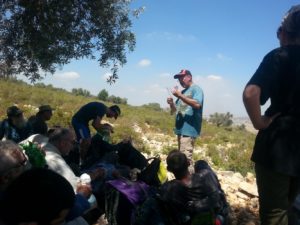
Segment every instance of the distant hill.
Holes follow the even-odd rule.
[[[174,117],[167,111],[159,109],[156,104],[152,104],[141,106],[120,105],[123,114],[116,120],[107,120],[115,125],[114,142],[118,142],[124,138],[132,138],[137,148],[149,155],[153,155],[157,154],[166,156],[169,151],[177,146],[176,139],[173,133]],[[69,128],[72,115],[83,105],[92,101],[98,101],[97,97],[92,97],[76,96],[65,90],[49,86],[31,85],[22,81],[14,80],[0,80],[0,120],[6,117],[6,108],[14,104],[19,106],[24,112],[27,118],[31,115],[35,114],[39,105],[49,104],[56,109],[52,118],[48,125],[60,125]],[[228,127],[218,127],[204,120],[202,130],[201,138],[197,139],[194,157],[196,159],[204,158],[210,161],[215,167],[228,170],[238,171],[244,174],[249,171],[253,171],[250,159],[255,135],[244,128],[241,124]],[[108,105],[112,103],[103,102]]]

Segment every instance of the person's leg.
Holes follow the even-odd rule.
[[[80,144],[80,140],[83,139],[90,139],[91,137],[90,131],[88,127],[85,125],[76,121],[77,120],[72,120],[72,125],[76,135],[77,140]]]
[[[177,135],[178,149],[180,152],[181,144],[180,146],[181,139],[181,135]]]
[[[89,128],[84,124],[80,123],[73,119],[72,121],[72,125],[76,135],[77,142],[79,143],[80,149],[80,160],[81,160],[80,164],[82,164],[86,156],[88,150],[91,144],[91,136]]]
[[[193,152],[194,148],[195,138],[185,136],[181,136],[179,140],[179,146],[180,146],[179,150],[184,153],[187,157],[190,163],[189,170],[190,172],[194,172]]]
[[[289,176],[278,173],[265,168],[260,165],[256,164],[255,167],[257,183],[258,191],[259,195],[260,213],[261,225],[288,225],[288,210],[291,204],[291,202],[295,196],[294,191],[300,186],[296,187],[292,182],[294,178],[292,178]]]

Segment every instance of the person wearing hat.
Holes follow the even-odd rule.
[[[192,157],[194,147],[195,139],[200,135],[202,122],[203,100],[204,98],[202,89],[197,85],[193,83],[191,71],[183,69],[173,77],[178,80],[183,89],[181,92],[176,86],[172,91],[173,96],[177,98],[175,102],[171,96],[167,99],[167,103],[170,105],[171,113],[172,114],[176,112],[176,118],[175,127],[174,131],[178,138],[178,149],[186,154],[187,158],[190,160],[191,170],[193,170],[192,163],[193,162]]]
[[[75,131],[77,139],[77,141],[81,143],[82,144],[81,146],[86,149],[90,144],[91,139],[91,135],[89,127],[89,122],[92,121],[92,126],[97,130],[101,129],[103,125],[101,123],[102,118],[106,115],[106,117],[110,118],[114,118],[116,119],[120,116],[121,112],[119,106],[115,105],[108,107],[102,103],[98,102],[90,102],[83,106],[76,112],[72,118],[72,125]]]
[[[18,143],[24,140],[30,136],[30,128],[23,115],[23,111],[16,106],[12,106],[7,109],[7,119],[3,120],[0,126],[0,140],[4,139],[7,140],[11,140],[15,142],[16,143]]]
[[[39,118],[44,121],[45,121],[45,122],[50,120],[53,114],[53,112],[52,114],[53,110],[50,105],[43,105],[39,107],[39,110],[37,114],[35,115]]]
[[[28,120],[29,124],[30,123],[33,135],[34,134],[39,134],[46,135],[48,130],[48,126],[46,122],[50,120],[53,114],[52,112],[53,110],[50,105],[42,105],[39,107],[39,111],[35,114],[37,115],[31,116]]]
[[[259,131],[256,138],[251,159],[255,164],[255,168],[259,197],[260,211],[260,219],[262,225],[280,224],[281,225],[293,224],[290,220],[288,211],[291,207],[300,188],[300,107],[299,103],[300,97],[300,5],[292,7],[284,17],[277,31],[280,47],[273,50],[266,55],[258,68],[246,86],[243,93],[243,101],[248,114],[254,127]],[[261,112],[261,105],[263,105],[270,99],[270,105],[264,113]]]

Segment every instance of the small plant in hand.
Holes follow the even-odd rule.
[[[46,162],[45,157],[40,148],[35,144],[31,142],[28,142],[28,143],[20,145],[25,152],[28,157],[30,163],[33,167],[38,168],[43,168],[46,166]]]

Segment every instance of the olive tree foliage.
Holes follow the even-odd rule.
[[[32,82],[39,80],[49,73],[53,74],[57,69],[68,63],[73,59],[78,59],[85,58],[98,60],[101,67],[109,67],[112,71],[112,75],[106,80],[110,83],[116,82],[117,76],[118,68],[126,63],[126,54],[134,49],[135,45],[135,36],[131,30],[132,19],[145,9],[142,7],[135,10],[130,9],[131,0],[17,0],[0,0],[0,77],[18,74],[22,74],[29,78]]]
[[[226,114],[224,113],[215,113],[210,115],[209,118],[209,122],[211,122],[213,124],[217,125],[219,127],[230,127],[233,123],[233,119],[232,121],[233,115],[231,113],[227,112]]]

